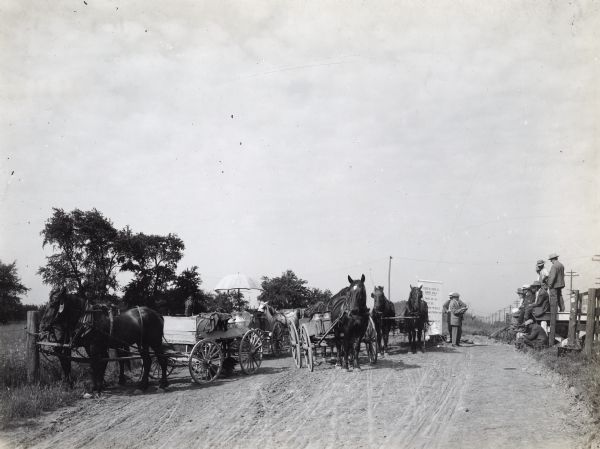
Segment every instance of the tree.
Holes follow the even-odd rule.
[[[166,314],[183,314],[185,307],[185,301],[190,295],[194,302],[193,313],[199,312],[201,307],[200,305],[203,300],[205,295],[200,288],[202,282],[197,266],[193,266],[182,271],[175,279],[172,283],[172,287],[165,291],[158,303],[157,308],[166,310]]]
[[[228,292],[220,292],[215,295],[211,294],[206,294],[203,301],[201,304],[202,312],[208,312],[217,311],[226,313],[230,313],[234,311],[241,311],[246,309],[248,305],[248,301],[244,299],[243,293],[235,291],[232,290]]]
[[[181,260],[185,246],[182,240],[176,234],[168,234],[167,236],[151,235],[140,233],[134,235],[128,228],[123,241],[123,252],[126,259],[120,270],[133,272],[134,277],[124,289],[124,300],[129,306],[138,305],[146,305],[154,308],[159,297],[164,295],[176,278],[177,263]]]
[[[306,287],[307,281],[298,278],[293,271],[287,270],[279,277],[271,278],[263,277],[261,284],[263,291],[257,299],[264,302],[268,301],[275,309],[304,308],[318,301],[331,297],[331,293],[328,290],[324,292],[318,289]]]
[[[42,246],[51,245],[54,253],[47,257],[46,267],[40,267],[38,271],[45,283],[55,288],[65,288],[69,291],[85,296],[92,301],[105,299],[118,290],[117,274],[119,266],[123,261],[122,248],[123,231],[117,231],[111,222],[95,209],[88,211],[83,211],[76,209],[68,213],[61,209],[54,208],[52,217],[48,219],[41,234],[44,238]]]
[[[21,302],[20,296],[30,290],[22,284],[17,272],[16,261],[10,264],[5,264],[0,261],[0,322],[4,323],[10,320],[22,319],[25,309]]]

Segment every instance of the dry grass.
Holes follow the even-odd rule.
[[[6,427],[16,420],[38,416],[44,411],[49,411],[74,402],[82,394],[82,385],[79,381],[74,389],[64,387],[60,381],[60,370],[55,361],[42,359],[41,378],[39,384],[31,385],[26,384],[26,345],[25,322],[0,326],[0,427]]]

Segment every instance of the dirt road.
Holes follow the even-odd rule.
[[[265,359],[259,373],[252,376],[237,375],[209,386],[200,387],[190,383],[188,373],[183,369],[174,378],[167,393],[152,392],[139,396],[132,395],[132,389],[112,390],[101,399],[83,400],[75,407],[47,415],[33,428],[21,428],[0,434],[0,447],[71,448],[315,448],[319,447],[378,448],[526,448],[563,449],[580,447],[585,415],[575,400],[554,378],[543,372],[534,361],[506,345],[474,340],[474,346],[432,348],[428,353],[408,354],[405,349],[393,347],[390,355],[373,366],[364,363],[362,372],[344,372],[324,362],[311,372],[296,369],[291,358]]]

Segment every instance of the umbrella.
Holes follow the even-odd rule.
[[[238,273],[234,274],[228,275],[222,278],[214,288],[215,291],[220,291],[237,290],[239,294],[239,290],[262,290],[259,285],[255,280],[250,277],[243,274]]]

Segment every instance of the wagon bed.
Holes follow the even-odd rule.
[[[221,373],[225,363],[228,359],[239,364],[241,371],[246,374],[254,374],[258,369],[262,361],[263,350],[262,345],[262,338],[259,330],[241,326],[236,323],[227,323],[221,318],[212,326],[206,321],[214,318],[216,314],[207,314],[188,317],[172,316],[164,316],[164,338],[168,347],[166,353],[169,360],[169,372],[178,367],[187,365],[193,380],[200,384],[214,381]],[[153,374],[157,371],[153,368]]]
[[[312,318],[304,318],[300,319],[298,328],[291,319],[288,323],[290,338],[290,344],[292,355],[294,359],[296,367],[301,368],[304,364],[312,372],[315,364],[315,354],[318,348],[325,350],[328,348],[332,348],[335,344],[333,331],[337,321],[332,322],[330,312],[314,314]],[[377,360],[375,324],[369,315],[369,322],[365,335],[362,340],[365,343],[370,364],[374,364]]]

